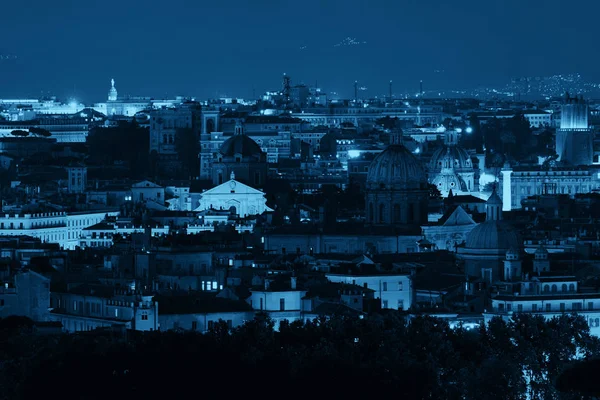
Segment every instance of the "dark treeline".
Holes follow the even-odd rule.
[[[405,399],[582,399],[580,394],[558,392],[555,388],[555,380],[577,357],[578,352],[585,357],[594,357],[599,351],[598,340],[590,335],[586,322],[580,317],[566,315],[547,321],[538,316],[517,315],[508,324],[497,318],[486,327],[470,330],[449,327],[446,321],[428,317],[416,317],[405,323],[404,316],[392,312],[361,319],[334,318],[306,323],[282,323],[278,332],[269,318],[261,316],[230,332],[225,324],[218,324],[206,334],[191,332],[164,332],[132,333],[127,339],[98,332],[42,336],[22,327],[0,322],[0,332],[3,395],[5,399],[59,398],[64,399],[152,399],[202,397],[210,395],[256,397],[310,397],[358,398],[364,396],[392,396]]]

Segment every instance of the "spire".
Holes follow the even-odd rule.
[[[231,171],[230,176],[230,180],[235,180],[235,175],[234,171]]]
[[[497,221],[502,219],[502,206],[503,204],[501,199],[497,193],[496,188],[496,183],[494,186],[492,193],[488,199],[486,203],[486,221]]]

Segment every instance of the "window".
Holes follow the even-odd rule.
[[[582,303],[574,303],[572,304],[572,308],[574,311],[578,311],[582,310],[583,306],[582,308]]]
[[[194,331],[198,330],[197,329],[197,321],[192,321],[192,328],[190,328]]]
[[[538,310],[538,305],[536,304],[532,304],[532,312],[537,312]]]
[[[115,317],[118,317],[118,309],[113,310],[115,311]]]
[[[588,310],[593,310],[594,308],[593,302],[588,302]]]
[[[383,282],[382,285],[382,289],[383,291],[387,291],[387,282]]]
[[[546,311],[546,312],[550,312],[552,310],[551,305],[550,303],[547,303],[545,307]]]
[[[560,311],[563,312],[565,311],[565,303],[560,303]]]
[[[398,283],[398,289],[399,291],[403,291],[403,282],[401,281],[399,282]]]
[[[282,298],[280,300],[280,311],[285,311],[285,300],[286,299]]]
[[[388,307],[388,302],[387,300],[383,300],[382,304],[382,308],[387,309]]]
[[[208,321],[208,330],[212,330],[214,327],[214,321]]]
[[[518,304],[517,307],[517,312],[523,312],[523,306],[522,304]]]
[[[230,329],[234,328],[233,327],[233,325],[232,320],[227,320],[226,323],[227,323],[227,327]]]
[[[403,300],[398,300],[398,310],[404,310]]]
[[[212,290],[217,290],[217,283],[218,282],[214,281],[212,283]]]
[[[143,312],[141,316],[141,320],[146,320],[147,322],[148,318],[148,314],[147,312]]]

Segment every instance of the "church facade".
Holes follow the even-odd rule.
[[[266,200],[264,192],[253,188],[235,179],[235,173],[231,172],[230,180],[219,185],[202,193],[200,198],[198,207],[193,211],[200,212],[210,210],[229,210],[231,215],[241,217],[245,217],[263,214],[265,212],[272,212],[273,210],[266,205]]]

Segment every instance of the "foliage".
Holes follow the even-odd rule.
[[[19,137],[25,137],[29,136],[29,132],[28,131],[20,130],[13,130],[12,132],[11,130],[11,135]]]
[[[447,321],[422,315],[408,319],[400,313],[389,312],[360,319],[339,317],[280,323],[278,331],[274,331],[275,322],[263,313],[239,328],[229,329],[224,322],[216,323],[205,335],[194,332],[149,332],[133,335],[128,342],[102,333],[89,332],[58,337],[26,334],[13,328],[26,324],[10,323],[10,329],[2,329],[3,348],[0,361],[4,365],[1,386],[7,388],[5,398],[24,399],[59,396],[63,399],[139,398],[158,399],[167,393],[174,398],[193,395],[200,391],[204,395],[248,395],[248,390],[263,393],[292,393],[296,397],[318,394],[352,398],[372,394],[375,387],[379,395],[396,395],[402,392],[402,398],[419,399],[573,399],[573,393],[559,393],[552,384],[581,352],[590,357],[598,354],[598,340],[591,335],[583,317],[565,315],[546,321],[540,316],[516,315],[509,323],[497,318],[476,330],[450,327]],[[69,385],[59,385],[66,377]]]
[[[30,127],[28,132],[34,135],[44,137],[48,137],[52,136],[51,132],[45,129],[36,127]]]

